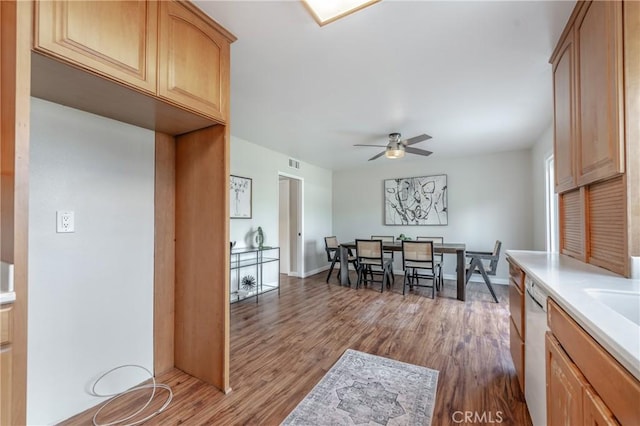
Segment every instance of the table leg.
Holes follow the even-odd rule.
[[[459,250],[456,252],[457,258],[457,299],[462,301],[466,301],[466,287],[465,264],[465,250]]]
[[[340,284],[349,286],[348,253],[348,249],[342,246],[339,247],[340,253]]]

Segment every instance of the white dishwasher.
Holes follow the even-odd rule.
[[[528,409],[534,426],[547,426],[546,409],[546,371],[545,362],[546,358],[545,343],[545,334],[548,329],[546,315],[548,294],[537,283],[527,276],[525,281],[525,397]]]

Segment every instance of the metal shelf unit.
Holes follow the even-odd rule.
[[[253,248],[246,248],[232,249],[230,259],[230,302],[234,303],[254,296],[257,304],[259,300],[259,295],[269,291],[277,290],[280,295],[280,247],[264,247],[263,249]],[[242,272],[248,270],[255,271],[255,287],[250,290],[243,289],[241,285],[241,276],[247,276]],[[265,282],[264,274],[265,264],[277,263],[275,272],[276,280]],[[233,274],[235,270],[235,280]]]

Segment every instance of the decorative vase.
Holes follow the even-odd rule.
[[[264,240],[264,236],[263,231],[261,227],[258,227],[255,239],[256,244],[257,244],[259,249],[262,250],[263,248]]]

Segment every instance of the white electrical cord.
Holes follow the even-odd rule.
[[[164,389],[169,393],[166,401],[160,408],[144,418],[121,426],[134,426],[142,423],[163,412],[168,407],[173,397],[172,389],[167,384],[157,384],[153,375],[148,369],[142,366],[130,364],[116,367],[109,370],[100,376],[94,383],[91,389],[91,394],[98,397],[114,397],[102,405],[98,410],[93,417],[93,426],[110,426],[119,425],[133,418],[143,412],[149,406],[153,399],[157,389]],[[129,367],[138,368],[144,370],[152,380],[152,384],[146,384],[131,388],[119,393],[109,394],[101,394],[96,391],[96,386],[104,377],[117,370]],[[145,389],[152,389],[152,393],[146,403],[138,410],[132,414],[124,418],[118,419],[109,423],[98,423],[96,419],[103,409],[116,400],[130,393]]]

